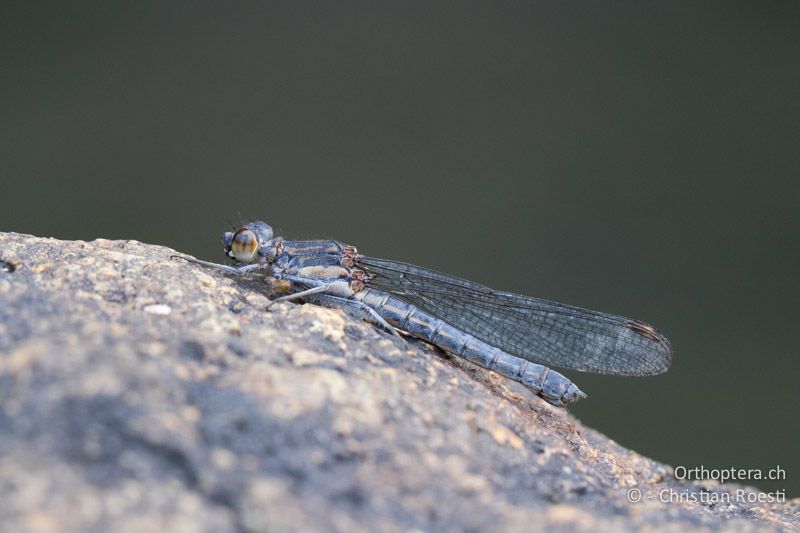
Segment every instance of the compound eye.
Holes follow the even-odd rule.
[[[252,230],[245,228],[241,228],[232,235],[230,245],[226,247],[227,254],[236,260],[243,263],[249,263],[253,261],[259,246],[259,242],[257,236]],[[227,235],[223,235],[223,242],[225,242]]]
[[[223,233],[222,237],[222,241],[226,255],[229,255],[231,248],[232,243],[234,234],[233,232],[228,231]]]

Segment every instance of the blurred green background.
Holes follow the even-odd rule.
[[[567,373],[591,396],[572,410],[580,419],[624,445],[663,462],[691,467],[786,468],[786,480],[752,482],[763,489],[786,489],[789,497],[800,494],[798,399],[798,201],[800,197],[800,4],[792,2],[468,3],[206,3],[148,2],[4,3],[0,9],[0,229],[68,239],[127,238],[162,244],[208,259],[222,259],[218,237],[231,220],[263,218],[291,239],[330,237],[356,244],[362,252],[418,263],[504,289],[634,317],[654,324],[670,336],[676,353],[671,372],[655,378],[618,378]]]

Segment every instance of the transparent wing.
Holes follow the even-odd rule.
[[[624,317],[593,311],[527,296],[495,290],[464,279],[405,263],[358,255],[357,266],[374,276],[367,285],[393,294],[456,327],[511,354],[536,363],[595,373],[634,376],[652,375],[665,372],[669,368],[672,352],[670,343],[664,335],[650,325]]]

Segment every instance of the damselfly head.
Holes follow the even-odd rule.
[[[226,255],[242,263],[251,263],[256,256],[259,245],[258,237],[253,231],[247,228],[241,228],[235,232],[224,232],[222,239]]]
[[[232,258],[241,263],[252,263],[257,257],[259,248],[272,239],[273,233],[272,228],[262,221],[252,221],[235,231],[223,233],[222,240],[225,252],[228,257]]]

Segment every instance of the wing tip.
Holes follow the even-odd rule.
[[[672,360],[673,352],[671,344],[668,338],[664,334],[654,327],[649,324],[635,320],[631,320],[626,323],[627,327],[639,335],[653,342],[659,348],[653,352],[659,356],[652,361],[650,372],[651,375],[662,374],[670,368]]]

